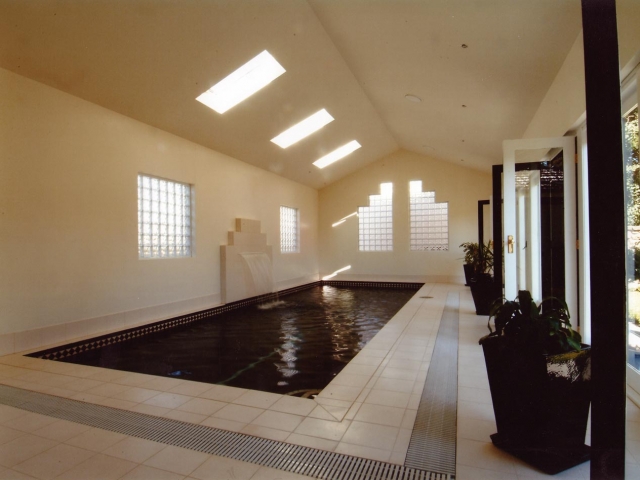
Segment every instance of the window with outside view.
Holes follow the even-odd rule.
[[[636,106],[623,116],[624,140],[624,151],[627,211],[627,267],[628,291],[628,319],[629,323],[628,336],[628,361],[635,369],[640,369],[640,172],[638,120],[638,106]]]

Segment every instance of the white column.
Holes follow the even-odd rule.
[[[580,235],[579,256],[580,302],[581,332],[583,343],[591,344],[591,320],[590,275],[589,212],[588,179],[588,167],[587,138],[586,123],[579,128],[577,133],[578,145],[578,218]]]
[[[577,320],[573,313],[578,313],[578,294],[577,279],[578,271],[576,243],[577,239],[576,214],[576,186],[575,163],[575,137],[564,137],[568,139],[563,146],[564,220],[565,270],[565,300],[572,316],[571,320],[572,326],[577,328]]]
[[[514,252],[509,252],[508,240],[511,235],[514,246],[517,241],[516,234],[516,203],[515,180],[515,149],[511,148],[507,140],[503,144],[504,153],[503,176],[503,224],[504,222],[503,235],[504,267],[505,271],[505,296],[507,300],[514,300],[517,295],[516,256]]]
[[[519,188],[516,193],[517,203],[517,224],[518,230],[517,235],[518,241],[516,246],[517,250],[516,257],[517,261],[518,283],[518,290],[528,290],[528,279],[529,275],[527,261],[527,225],[529,221],[527,213],[527,192],[525,188]]]
[[[531,171],[530,180],[530,213],[529,217],[530,223],[530,241],[528,247],[530,250],[531,290],[532,298],[537,302],[542,301],[541,244],[541,193],[540,170]]]

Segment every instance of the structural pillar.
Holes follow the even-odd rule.
[[[591,479],[623,479],[625,462],[626,350],[626,275],[625,268],[626,242],[624,169],[622,143],[619,66],[615,0],[582,0],[588,151],[589,222],[590,230],[592,377],[591,444]]]

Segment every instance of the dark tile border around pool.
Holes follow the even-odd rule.
[[[212,317],[219,314],[247,306],[274,300],[280,297],[318,286],[365,287],[414,289],[418,290],[424,285],[423,283],[403,282],[373,282],[351,281],[317,281],[276,292],[253,297],[221,305],[213,308],[179,316],[168,319],[115,332],[72,343],[43,350],[29,354],[26,356],[50,360],[60,360],[86,351],[98,349],[110,345],[134,339],[149,334]]]

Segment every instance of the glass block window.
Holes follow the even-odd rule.
[[[139,258],[167,258],[192,256],[192,189],[191,185],[139,174],[138,179],[138,248]]]
[[[359,227],[359,251],[393,251],[392,206],[393,183],[381,183],[381,195],[370,195],[369,206],[361,207],[358,208]]]
[[[284,206],[280,206],[280,235],[281,253],[295,253],[299,252],[299,232],[298,209]]]
[[[417,250],[440,251],[448,251],[448,203],[435,203],[435,192],[422,192],[422,181],[410,181],[410,250]]]

